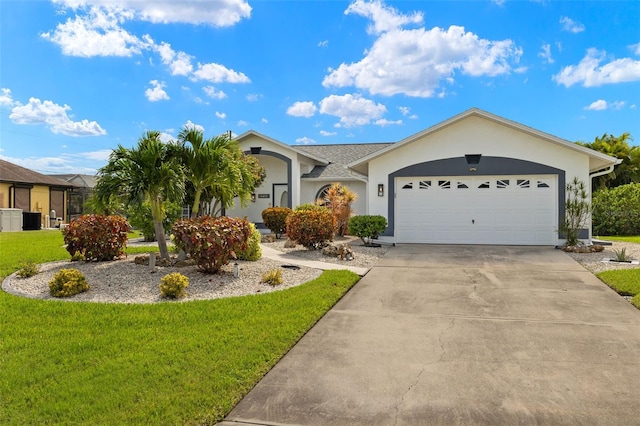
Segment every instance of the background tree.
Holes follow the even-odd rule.
[[[138,142],[137,147],[128,150],[120,145],[111,154],[107,165],[98,171],[98,177],[94,192],[94,196],[98,205],[109,205],[114,195],[125,202],[128,206],[141,204],[147,200],[150,204],[156,238],[160,252],[161,258],[169,258],[164,229],[162,222],[165,216],[163,205],[164,200],[180,202],[184,194],[184,174],[179,156],[180,151],[176,145],[163,143],[160,139],[160,131],[146,131]]]
[[[612,173],[594,178],[594,189],[611,188],[631,183],[640,183],[640,146],[630,146],[629,142],[634,140],[629,133],[626,132],[617,137],[606,133],[600,137],[596,137],[594,141],[589,143],[577,142],[581,145],[600,152],[623,160],[622,163],[616,166]]]
[[[325,192],[323,196],[316,201],[317,205],[322,205],[328,208],[332,213],[336,220],[334,233],[339,236],[344,236],[347,231],[349,220],[353,213],[352,204],[357,198],[357,195],[346,186],[339,183],[333,183]]]

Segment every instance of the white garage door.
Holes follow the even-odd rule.
[[[395,235],[398,243],[485,244],[544,245],[557,245],[557,220],[558,216],[557,197],[557,180],[555,176],[478,176],[474,177],[405,177],[396,179]]]

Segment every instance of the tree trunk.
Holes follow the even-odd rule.
[[[193,204],[191,218],[197,218],[200,207],[200,203],[201,195],[202,191],[198,190],[195,191],[194,202]]]
[[[164,259],[169,259],[169,254],[166,241],[164,229],[162,222],[163,213],[162,212],[162,201],[158,196],[158,198],[150,200],[151,208],[152,215],[156,239],[158,243],[158,247],[160,252],[160,257]]]

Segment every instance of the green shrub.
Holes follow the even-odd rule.
[[[182,274],[178,273],[171,273],[164,276],[161,280],[159,288],[160,288],[162,298],[166,298],[173,299],[181,298],[186,296],[185,288],[188,286],[188,277]]]
[[[278,239],[286,232],[286,218],[292,211],[289,207],[271,207],[263,210],[262,214],[262,218],[265,225],[271,232],[275,234]]]
[[[69,297],[79,293],[87,291],[89,287],[85,278],[81,272],[76,269],[61,269],[49,283],[50,294],[55,297]]]
[[[149,202],[145,202],[141,204],[130,206],[127,210],[128,219],[132,227],[140,231],[143,236],[145,241],[156,241],[155,231],[151,209],[151,206]],[[164,229],[170,229],[171,225],[181,217],[182,209],[179,203],[165,201],[162,205],[166,217],[162,221]]]
[[[329,210],[321,206],[320,209],[306,209],[293,211],[287,218],[287,237],[292,240],[308,249],[313,250],[318,249],[324,246],[333,239],[333,235],[335,224],[335,218]]]
[[[86,261],[86,259],[83,253],[78,251],[79,252],[76,252],[72,255],[71,260],[72,262],[81,261]]]
[[[387,228],[387,220],[382,215],[360,215],[351,217],[348,226],[350,234],[360,237],[365,245],[370,245],[375,238]]]
[[[306,203],[300,205],[295,208],[295,211],[307,211],[311,210],[316,211],[321,211],[328,210],[327,207],[321,205],[310,203]]]
[[[283,283],[282,272],[282,270],[278,268],[265,273],[262,276],[261,282],[266,283],[272,286],[274,286],[279,285]]]
[[[94,215],[83,215],[72,221],[67,228],[63,230],[64,240],[67,250],[71,256],[75,256],[77,252],[83,254],[87,261],[109,261],[124,256],[127,239],[127,234],[130,229],[129,225],[125,218],[120,216]]]
[[[262,256],[262,254],[260,245],[262,236],[260,232],[253,223],[249,223],[251,233],[244,250],[240,250],[236,252],[237,259],[241,260],[250,261],[255,261],[259,260]]]
[[[21,262],[20,269],[16,273],[17,277],[26,278],[34,276],[39,272],[39,265],[32,261],[27,261],[25,262]]]
[[[640,235],[640,183],[634,183],[620,186],[609,189],[601,189],[594,193],[592,198],[593,214],[592,212],[593,235]]]
[[[244,250],[251,233],[249,222],[245,219],[222,217],[215,218],[208,216],[204,216],[197,218],[177,221],[172,228],[172,233],[176,247],[185,251],[196,263],[198,269],[206,273],[217,273],[223,265],[228,264],[231,258],[236,258],[236,252]]]

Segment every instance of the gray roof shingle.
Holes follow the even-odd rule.
[[[348,169],[347,164],[352,162],[392,145],[391,143],[368,143],[366,144],[341,144],[296,146],[296,148],[317,157],[327,160],[330,164],[323,166],[317,166],[310,172],[302,175],[302,178],[312,178],[335,179],[353,178],[355,176],[361,176],[358,173]]]

